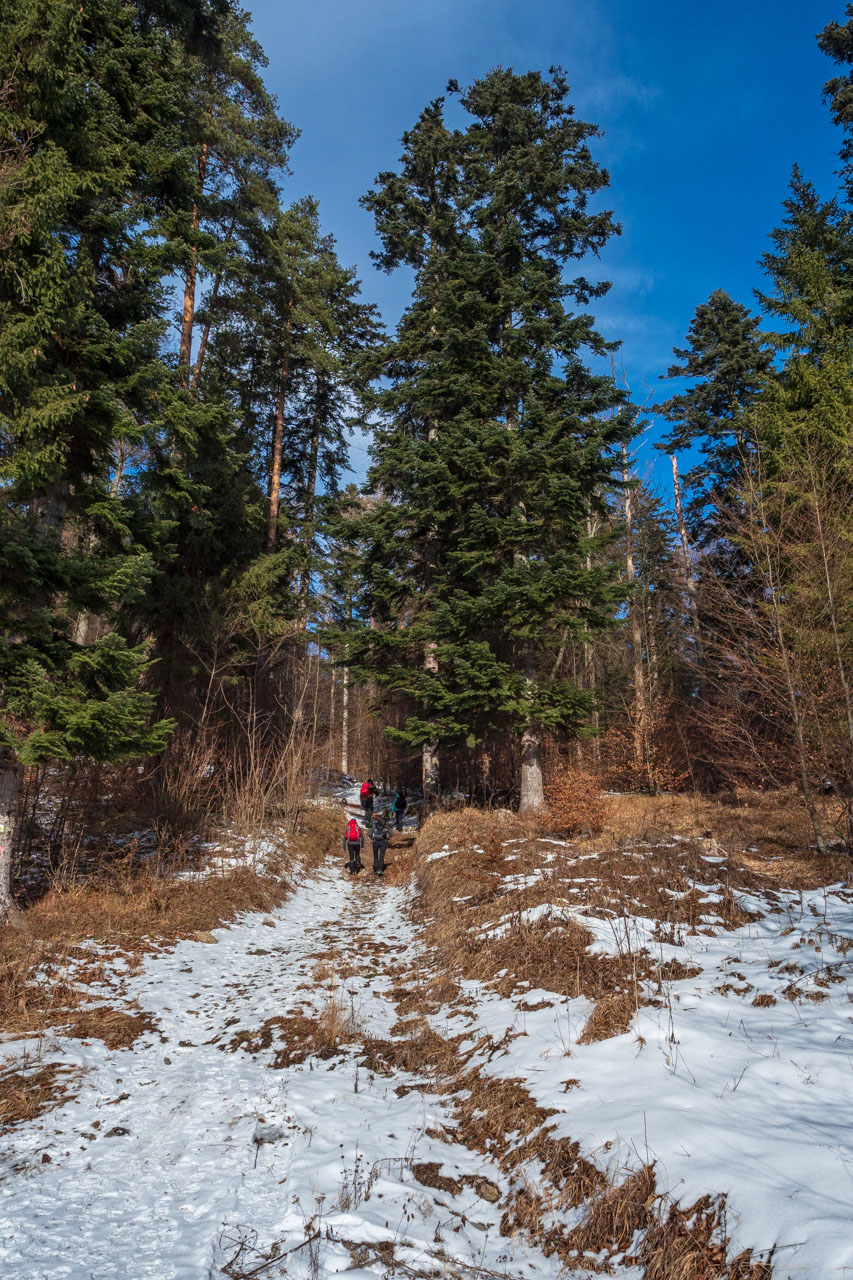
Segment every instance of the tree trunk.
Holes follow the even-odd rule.
[[[18,924],[23,917],[13,901],[11,887],[12,857],[16,842],[22,775],[22,767],[9,753],[5,752],[0,755],[0,925]]]
[[[642,630],[639,605],[634,588],[636,579],[633,548],[633,495],[630,487],[625,487],[624,511],[626,547],[625,552],[626,579],[631,592],[629,599],[629,618],[631,635],[634,693],[633,740],[634,763],[638,777],[648,785],[649,781],[647,764],[649,711],[648,694],[643,655]],[[626,447],[622,445],[622,483],[627,486],[630,479]]]
[[[181,328],[178,363],[180,384],[188,389],[190,381],[190,369],[198,261],[198,234],[200,226],[201,205],[209,153],[208,144],[203,142],[198,161],[198,194],[193,206],[191,229],[193,240],[190,246],[190,257],[185,277]]]
[[[303,546],[305,557],[305,564],[301,574],[299,592],[303,614],[305,614],[310,587],[311,559],[315,526],[315,505],[320,436],[320,425],[321,417],[320,408],[321,394],[319,384],[315,391],[314,411],[312,417],[312,422],[303,516]]]
[[[546,807],[541,756],[543,737],[541,730],[532,721],[522,732],[521,744],[520,813],[542,810]]]
[[[696,584],[692,568],[690,550],[683,513],[682,498],[677,459],[675,455],[670,455],[673,477],[676,514],[682,550],[682,558],[685,589],[693,630],[694,651],[697,665],[702,665],[702,643],[699,629]]]
[[[267,547],[268,551],[275,551],[279,507],[282,460],[283,426],[289,370],[291,341],[291,306],[289,301],[285,326],[285,339],[279,387],[276,403],[268,513]]]
[[[809,475],[819,544],[832,634],[836,668],[844,699],[847,746],[847,751],[843,766],[846,778],[845,811],[847,819],[847,841],[853,837],[853,797],[850,792],[853,781],[853,701],[841,641],[841,629],[830,563],[829,551],[821,510],[821,496],[818,492],[814,469],[810,466]]]
[[[543,735],[541,727],[532,716],[521,734],[520,779],[520,802],[519,809],[522,813],[542,810],[546,808],[544,789],[542,763],[542,753]],[[528,648],[525,658],[525,680],[529,689],[533,688],[536,679],[535,656],[532,648]]]
[[[583,667],[584,687],[597,695],[597,678],[595,649],[591,641],[585,640],[583,644]],[[597,704],[591,714],[591,718],[595,733],[591,740],[592,757],[596,767],[600,766],[600,713]],[[596,532],[594,519],[592,515],[588,515],[586,521],[587,536],[591,539]],[[585,566],[588,573],[592,571],[591,557],[588,553],[585,559]]]
[[[202,370],[210,335],[212,321],[209,315],[203,327],[196,361],[192,374],[190,385],[193,391],[197,393]],[[222,277],[221,273],[216,276],[210,298],[210,305],[216,302]]]
[[[348,748],[349,726],[349,703],[348,670],[345,666],[343,672],[341,721],[341,773],[346,776],[348,772]]]
[[[797,763],[803,799],[810,819],[818,852],[823,856],[826,852],[819,815],[809,774],[809,757],[800,698],[801,681],[797,679],[793,668],[780,607],[781,575],[775,572],[772,556],[765,540],[764,548],[765,588],[772,610],[774,637],[782,667],[797,750]],[[765,524],[763,508],[758,506],[759,518]]]
[[[212,323],[212,312],[209,311],[208,317],[203,327],[196,362],[194,367],[190,384],[193,390],[197,392],[210,335]],[[217,300],[223,276],[221,271],[216,275],[208,303],[210,309]],[[231,243],[236,223],[236,215],[231,221],[223,242],[223,248]]]
[[[440,789],[440,761],[437,741],[433,739],[422,744],[422,774],[423,812],[425,816],[435,804],[438,798]],[[435,642],[427,642],[424,653],[424,669],[432,675],[437,675],[439,669]]]
[[[437,739],[433,738],[422,745],[422,783],[423,805],[422,813],[424,818],[437,801],[440,791],[440,759]],[[436,643],[427,641],[424,651],[424,671],[437,677],[439,669]],[[428,442],[433,443],[438,439],[438,429],[435,423],[430,423],[427,434]],[[434,557],[430,554],[427,561],[430,578],[434,577]],[[430,545],[433,535],[428,534],[426,539]]]

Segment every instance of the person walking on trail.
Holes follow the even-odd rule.
[[[380,812],[373,817],[370,830],[373,852],[373,870],[375,875],[384,875],[385,867],[385,857],[388,845],[389,829],[389,818],[385,812]]]
[[[407,796],[404,788],[400,788],[395,794],[392,805],[396,830],[402,832],[402,827],[403,819],[407,806]]]
[[[351,875],[362,869],[361,852],[364,846],[364,835],[357,821],[353,818],[348,821],[345,830],[343,840],[343,850],[348,856],[348,870]]]
[[[365,823],[369,824],[373,812],[374,798],[378,793],[378,789],[372,779],[368,779],[361,787],[360,796],[361,803],[364,810],[365,819]]]

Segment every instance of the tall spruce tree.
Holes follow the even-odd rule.
[[[165,177],[154,187],[150,230],[160,271],[181,277],[177,351],[171,356],[173,384],[161,390],[159,417],[147,426],[140,495],[156,542],[157,589],[148,595],[138,623],[156,637],[161,704],[194,697],[206,630],[214,635],[226,577],[241,574],[263,548],[264,500],[252,468],[257,446],[255,424],[243,409],[250,396],[253,369],[247,360],[231,385],[216,374],[206,381],[207,362],[218,332],[246,321],[237,299],[247,300],[259,243],[280,215],[278,187],[296,131],[278,116],[274,100],[261,81],[266,58],[248,28],[248,15],[228,0],[212,4],[206,37],[189,42],[177,80],[185,90],[177,108],[177,127],[163,137],[174,141],[174,156],[164,163]]]
[[[138,441],[142,424],[154,413],[164,370],[160,357],[164,295],[145,229],[146,204],[162,141],[151,121],[158,109],[172,119],[175,90],[169,76],[189,35],[186,6],[165,4],[156,24],[146,6],[99,0],[84,7],[66,0],[27,0],[0,14],[0,136],[27,142],[16,179],[0,191],[8,247],[0,262],[0,418],[3,507],[0,516],[0,750],[0,806],[7,829],[13,821],[20,764],[82,756],[107,761],[160,749],[169,731],[167,721],[151,724],[152,700],[140,687],[147,656],[117,626],[119,611],[144,595],[152,574],[151,558],[134,537],[132,512],[115,483],[118,455]],[[8,909],[8,831],[0,860],[0,915]],[[80,620],[94,614],[102,621],[84,644]]]
[[[722,290],[716,290],[697,308],[688,330],[686,346],[673,351],[681,363],[670,367],[665,377],[694,379],[688,390],[674,396],[656,407],[673,428],[657,448],[672,453],[697,447],[702,457],[683,477],[688,494],[687,513],[693,536],[699,544],[708,544],[716,535],[713,511],[713,499],[722,500],[739,478],[755,446],[750,410],[754,406],[772,364],[772,352],[759,329],[760,320]]]
[[[358,668],[408,703],[412,712],[399,736],[413,748],[427,741],[473,745],[497,734],[513,741],[523,809],[544,806],[541,751],[544,732],[573,733],[589,710],[591,701],[556,660],[567,639],[607,624],[620,593],[606,568],[589,569],[586,517],[611,479],[617,446],[630,432],[630,416],[617,411],[623,398],[609,377],[590,373],[584,355],[607,349],[582,307],[608,287],[563,276],[565,264],[599,251],[615,229],[610,213],[590,213],[587,200],[608,182],[587,146],[596,128],[575,118],[562,72],[517,74],[499,68],[464,90],[448,86],[470,118],[466,129],[447,130],[441,101],[432,104],[405,141],[401,172],[381,175],[365,202],[376,213],[384,267],[406,262],[415,267],[415,296],[382,360],[391,387],[378,397],[386,416],[378,430],[369,484],[382,496],[364,522],[366,608],[372,624],[357,640]]]

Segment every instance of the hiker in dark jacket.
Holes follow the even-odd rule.
[[[383,811],[373,816],[370,832],[373,850],[373,870],[375,875],[384,875],[384,862],[388,845],[389,829],[388,817]]]
[[[356,820],[351,818],[347,824],[343,839],[343,851],[348,855],[348,869],[350,874],[354,874],[362,868],[361,851],[364,846],[364,835]]]
[[[395,827],[397,831],[402,831],[403,818],[407,807],[407,798],[405,789],[401,788],[395,794],[392,804],[395,822]]]

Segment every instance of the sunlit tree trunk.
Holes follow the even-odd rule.
[[[178,363],[180,384],[189,388],[193,328],[194,324],[196,288],[198,267],[198,235],[200,227],[200,212],[209,155],[208,144],[203,142],[198,161],[198,195],[193,207],[191,226],[192,241],[190,247],[190,257],[185,277]]]
[[[276,401],[268,511],[267,548],[270,552],[275,549],[280,498],[284,417],[289,371],[292,329],[291,324],[290,304],[288,304],[288,311],[285,323],[285,335],[284,352],[281,369],[279,387]]]

